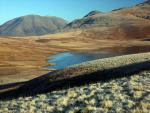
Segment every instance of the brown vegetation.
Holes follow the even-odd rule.
[[[99,34],[99,30],[97,31],[94,29],[99,29],[97,28],[93,28],[92,32],[88,32],[92,30],[79,30],[68,32],[54,34],[37,37],[30,37],[24,38],[14,37],[16,38],[10,37],[1,37],[0,40],[0,84],[6,83],[10,83],[19,81],[23,81],[31,79],[46,73],[50,71],[48,70],[44,70],[43,67],[47,65],[47,60],[48,56],[59,52],[68,51],[84,51],[88,52],[89,51],[96,52],[105,51],[118,53],[122,54],[133,53],[146,52],[150,51],[150,42],[146,40],[145,42],[144,38],[141,40],[136,40],[134,39],[129,41],[127,40],[117,40],[115,41],[111,39],[108,39]],[[89,36],[89,33],[93,34]],[[93,31],[94,30],[94,33],[92,33]],[[116,35],[111,35],[114,36]]]
[[[47,59],[48,55],[53,54],[57,52],[63,51],[65,50],[61,49],[49,47],[48,46],[36,43],[32,39],[9,38],[3,37],[1,38],[0,39],[0,83],[9,83],[19,81],[29,80],[30,79],[41,75],[48,72],[42,69],[47,63]]]

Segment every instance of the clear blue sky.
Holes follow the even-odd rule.
[[[146,0],[0,0],[0,24],[2,24],[7,21],[16,17],[22,16],[24,15],[33,14],[45,16],[56,16],[61,17],[69,21],[71,21],[77,18],[80,18],[87,14],[89,12],[93,10],[99,10],[105,12],[111,11],[112,9],[116,9],[116,8],[132,6],[138,3],[145,1]]]

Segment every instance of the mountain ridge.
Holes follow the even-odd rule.
[[[85,18],[85,17],[78,19],[75,20],[66,25],[63,30],[66,31],[72,30],[81,29],[84,31],[81,35],[83,35],[83,37],[93,38],[104,39],[119,39],[123,40],[130,39],[139,39],[141,40],[150,36],[149,30],[150,28],[150,8],[149,1],[145,1],[147,2],[140,3],[143,5],[137,5],[130,7],[126,8],[122,8],[114,10],[110,11],[112,12],[96,14]]]
[[[138,25],[138,29],[136,25],[139,24],[143,25],[148,27],[146,29],[150,28],[149,27],[149,21],[147,26],[146,24],[145,25],[145,20],[150,20],[150,11],[149,13],[150,7],[150,0],[148,0],[144,2],[131,7],[115,9],[110,12],[106,13],[96,10],[94,10],[82,17],[84,18],[76,19],[68,24],[65,20],[64,20],[60,18],[52,16],[46,16],[32,15],[28,15],[16,18],[7,22],[4,24],[0,26],[0,35],[20,36],[27,36],[42,35],[50,33],[55,33],[61,31],[67,31],[77,29],[88,29],[94,27],[99,27],[100,30],[102,26],[103,27],[117,27],[126,31],[123,32],[125,32],[127,31],[126,26],[130,26],[134,25],[133,30],[134,31],[141,32],[139,27]],[[44,19],[39,19],[39,18],[43,18]],[[141,29],[145,29],[145,26],[144,28]]]
[[[99,14],[103,14],[103,12],[96,10],[89,12],[88,14],[83,17],[89,17]]]

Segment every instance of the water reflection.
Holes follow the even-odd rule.
[[[113,56],[116,56],[116,54],[108,53],[100,52],[102,53],[84,53],[68,52],[63,52],[65,53],[60,53],[52,56],[48,58],[50,59],[47,61],[51,64],[55,64],[53,66],[49,66],[48,68],[61,69],[65,68],[72,65],[81,63],[87,61],[89,61],[97,59],[105,58]]]

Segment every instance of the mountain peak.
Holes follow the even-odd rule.
[[[148,0],[144,3],[146,3],[150,4],[150,0]]]
[[[144,0],[146,1],[140,4],[150,4],[150,0]]]
[[[43,16],[36,14],[30,14],[22,16],[23,17],[56,17],[54,16]]]
[[[90,12],[85,16],[83,17],[90,17],[97,14],[102,14],[103,12],[96,10]]]

